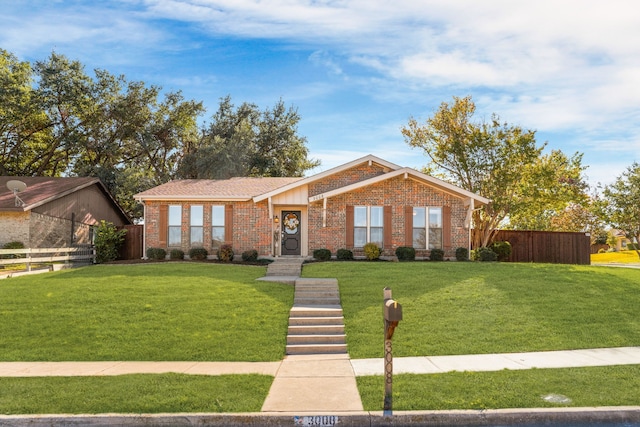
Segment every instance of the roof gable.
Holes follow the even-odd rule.
[[[328,170],[300,180],[267,193],[261,194],[253,198],[255,202],[261,201],[290,190],[303,185],[307,185],[325,178],[350,169],[365,163],[374,163],[380,165],[386,170],[396,170],[401,169],[401,167],[378,157],[371,155],[366,156]]]
[[[309,203],[314,202],[365,187],[403,175],[405,179],[412,179],[435,188],[439,190],[457,197],[463,198],[472,199],[480,204],[488,204],[490,200],[474,193],[448,183],[444,181],[422,173],[411,168],[402,168],[368,179],[323,193],[309,197]]]

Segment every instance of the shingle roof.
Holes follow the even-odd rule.
[[[30,177],[0,176],[0,210],[11,210],[26,211],[58,198],[94,184],[102,185],[99,179],[94,177],[66,177],[62,178],[42,177]],[[24,182],[27,186],[25,190],[18,193],[18,197],[24,202],[24,206],[16,206],[15,199],[13,192],[7,188],[7,183],[12,180],[16,180]]]
[[[302,177],[236,177],[225,180],[218,180],[196,179],[171,181],[135,195],[135,200],[157,200],[168,199],[179,200],[183,199],[238,200],[249,200],[255,196],[269,192],[281,187],[303,179]]]

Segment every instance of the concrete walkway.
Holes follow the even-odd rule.
[[[358,376],[384,375],[384,362],[382,358],[364,359],[349,359],[347,355],[297,355],[287,357],[281,362],[88,362],[0,362],[0,377],[82,376],[107,376],[140,373],[144,374],[177,373],[201,375],[252,374],[268,375],[283,379],[302,378],[307,387],[311,378],[354,378]],[[640,347],[609,348],[520,353],[488,354],[418,357],[394,357],[394,373],[432,374],[456,371],[497,371],[505,369],[515,370],[607,366],[640,364]]]

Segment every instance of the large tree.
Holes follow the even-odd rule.
[[[222,98],[209,126],[205,129],[199,142],[191,146],[183,158],[178,173],[181,178],[193,178],[222,179],[238,176],[302,176],[304,172],[319,165],[319,162],[308,158],[308,151],[305,138],[297,134],[297,127],[300,117],[293,107],[287,109],[281,99],[273,108],[260,111],[256,105],[246,102],[235,108],[229,96]]]
[[[637,244],[640,244],[640,164],[634,162],[627,170],[620,175],[613,184],[606,186],[603,192],[603,197],[601,201],[602,210],[607,221],[612,227],[621,231],[630,239],[635,239]],[[636,245],[636,252],[640,258],[640,248]]]
[[[430,161],[423,171],[442,178],[462,188],[490,199],[492,203],[473,213],[474,230],[472,243],[475,248],[489,245],[499,226],[508,226],[510,218],[530,219],[542,215],[544,224],[550,223],[549,211],[561,211],[571,202],[582,187],[580,154],[568,159],[560,152],[554,151],[548,156],[543,155],[545,144],[537,146],[535,132],[501,122],[498,116],[494,114],[489,121],[474,121],[475,105],[470,96],[463,98],[454,97],[452,104],[444,102],[435,113],[422,124],[412,117],[402,130],[405,140],[410,146],[423,149]],[[543,196],[542,200],[538,205],[537,198]]]

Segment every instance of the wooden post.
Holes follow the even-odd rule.
[[[390,325],[388,320],[384,318],[384,368],[385,388],[383,412],[384,416],[391,416],[393,403],[392,398],[393,364],[392,347],[392,342],[388,332]],[[388,300],[392,299],[392,290],[386,286],[383,291],[384,305]]]

